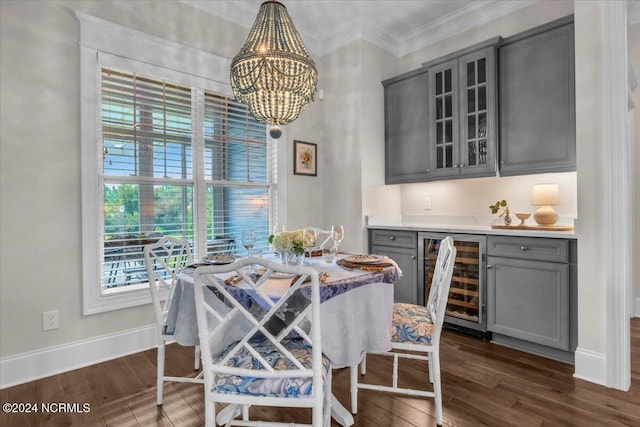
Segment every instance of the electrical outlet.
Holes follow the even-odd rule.
[[[424,197],[424,210],[431,210],[431,197]]]
[[[53,330],[54,329],[58,329],[59,325],[58,314],[58,310],[54,310],[50,311],[42,312],[43,331]]]

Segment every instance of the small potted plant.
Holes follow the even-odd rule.
[[[511,225],[511,219],[508,204],[506,200],[497,201],[497,202],[489,207],[492,213],[493,214],[499,213],[499,217],[504,217],[504,225]]]

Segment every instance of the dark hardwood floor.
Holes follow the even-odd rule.
[[[573,378],[573,366],[498,346],[482,340],[450,331],[445,331],[441,349],[444,410],[444,425],[469,426],[640,426],[640,317],[632,320],[632,384],[629,393],[613,390]],[[155,350],[151,350],[6,389],[0,390],[0,402],[43,403],[78,403],[80,411],[86,402],[90,407],[89,412],[20,414],[0,413],[0,426],[200,426],[204,424],[203,399],[198,385],[165,383],[165,404],[159,408],[155,403]],[[359,390],[359,412],[355,419],[355,426],[387,427],[435,426],[433,400],[427,399],[395,396],[375,391]],[[172,345],[167,349],[167,371],[169,375],[184,375],[192,373],[193,349]],[[305,422],[310,420],[310,411],[253,407],[251,416],[274,420]],[[400,386],[417,387],[428,380],[427,369],[417,362],[405,361],[400,373]],[[390,382],[391,360],[377,356],[368,356],[367,380]],[[334,393],[346,407],[350,407],[348,369],[334,370]]]

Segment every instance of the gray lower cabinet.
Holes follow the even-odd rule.
[[[484,266],[474,273],[480,277],[477,281],[482,289],[482,278],[486,276],[486,330],[481,317],[482,327],[454,321],[455,324],[479,331],[490,331],[492,342],[570,363],[574,363],[574,353],[577,343],[577,241],[573,239],[493,235],[453,235],[459,252],[453,275],[463,282],[474,283],[469,270],[464,264]],[[418,264],[418,258],[425,268],[432,253],[430,248],[432,240],[442,238],[446,234],[381,228],[369,230],[369,252],[393,257],[403,271],[403,277],[395,283],[395,301],[422,305],[425,297],[425,280],[428,276],[428,271]],[[478,249],[469,242],[484,242],[486,237],[486,252],[482,243]],[[483,291],[480,291],[480,302],[484,305]],[[449,295],[450,299],[457,293],[452,291]]]
[[[568,265],[564,264],[495,257],[488,257],[488,296],[489,300],[488,327],[492,332],[568,351],[569,335],[569,304]]]
[[[488,242],[487,275],[487,329],[493,333],[493,340],[566,361],[572,361],[573,342],[571,328],[573,322],[572,318],[571,289],[569,253],[569,242],[564,239],[529,238],[498,236],[489,236]]]
[[[417,233],[413,232],[392,230],[370,230],[369,238],[370,246],[368,252],[388,256],[394,260],[403,272],[403,276],[397,279],[394,285],[394,301],[415,304],[421,304],[424,299],[424,291],[418,287],[417,272]]]
[[[391,184],[409,182],[429,181],[429,157],[427,141],[428,135],[428,81],[426,69],[421,69],[384,81],[385,123],[385,184]]]
[[[536,173],[576,171],[575,114],[574,33],[573,23],[567,18],[504,40],[499,49],[500,155],[499,165],[500,175],[515,175]]]

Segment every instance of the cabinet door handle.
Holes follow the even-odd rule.
[[[519,248],[523,251],[527,251],[529,248],[526,246],[522,246]]]
[[[393,240],[392,241],[396,239],[396,237],[395,236],[391,236],[390,235],[389,240]]]
[[[492,269],[493,267],[493,265],[489,264],[487,264],[486,268],[488,269]]]
[[[411,259],[414,260],[416,259],[416,256],[411,256]]]

